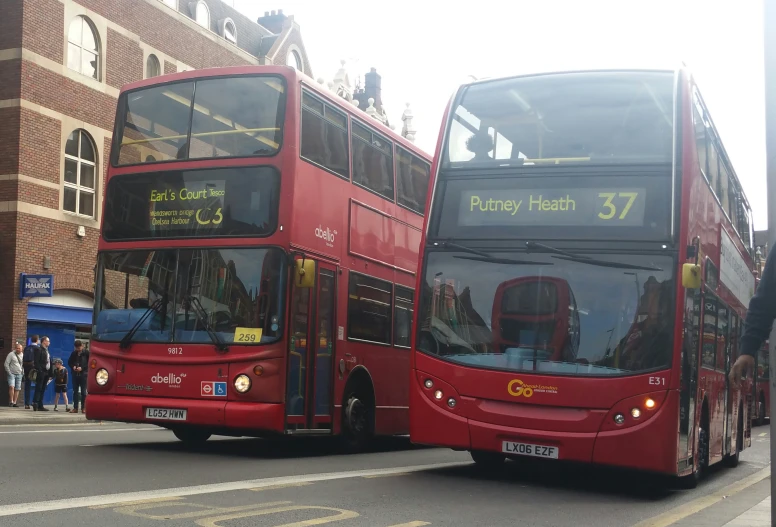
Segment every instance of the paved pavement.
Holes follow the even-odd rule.
[[[34,411],[30,409],[5,407],[0,407],[0,425],[31,425],[38,424],[42,425],[57,424],[86,423],[87,421],[84,414],[72,414],[65,412],[64,408],[60,408],[58,412],[53,412],[53,406],[49,405],[49,411],[43,412]]]
[[[766,428],[755,428],[753,447],[745,452],[737,469],[716,468],[698,488],[688,492],[666,488],[664,482],[639,474],[550,463],[507,463],[500,473],[485,474],[472,465],[466,453],[414,447],[402,438],[381,441],[370,453],[342,456],[334,442],[306,439],[296,441],[216,438],[194,451],[186,450],[167,430],[133,425],[88,423],[65,426],[0,426],[0,440],[4,451],[17,454],[0,456],[0,473],[18,484],[4,485],[0,497],[0,525],[43,527],[77,524],[86,526],[239,527],[251,525],[297,527],[334,523],[343,527],[498,526],[628,526],[649,527],[724,526],[746,512],[748,516],[730,526],[757,526],[758,505],[769,495],[769,436]]]

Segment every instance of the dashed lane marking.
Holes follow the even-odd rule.
[[[163,431],[166,429],[158,428],[108,428],[106,429],[70,429],[48,430],[28,430],[24,431],[20,430],[8,431],[0,431],[0,434],[44,434],[67,433],[90,433],[97,432],[101,433],[118,432],[141,431],[147,432],[156,431]]]
[[[272,490],[290,488],[306,486],[314,484],[311,482],[298,482],[296,483],[292,483],[272,485],[267,486],[263,487],[247,489],[255,492]]]
[[[372,475],[364,476],[364,478],[371,479],[378,478],[391,477],[404,476],[409,474],[407,473],[396,473],[394,474],[390,474]]]
[[[471,462],[451,462],[434,464],[377,469],[359,470],[249,480],[154,490],[71,498],[49,501],[4,505],[0,506],[0,517],[98,506],[112,504],[120,504],[141,500],[188,496],[269,487],[269,486],[345,479],[375,475],[418,472],[471,465]]]

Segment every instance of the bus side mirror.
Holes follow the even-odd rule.
[[[299,288],[308,289],[313,287],[315,283],[315,261],[308,259],[297,259],[295,262],[295,286]]]
[[[691,263],[684,263],[682,269],[682,284],[685,289],[700,289],[701,285],[701,269],[700,265]]]

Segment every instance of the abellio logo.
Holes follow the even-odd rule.
[[[151,378],[151,382],[155,384],[166,384],[171,387],[180,387],[183,378],[187,377],[185,373],[177,374],[172,373],[162,374],[158,373]]]
[[[315,236],[325,241],[328,247],[333,247],[334,242],[337,231],[332,231],[328,228],[324,228],[319,225],[319,227],[315,229]]]

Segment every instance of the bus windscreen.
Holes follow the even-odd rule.
[[[110,241],[228,236],[268,236],[274,232],[277,224],[279,200],[279,175],[275,168],[263,166],[156,172],[115,176],[109,180],[106,192],[102,237]]]
[[[502,166],[559,164],[640,163],[671,163],[673,150],[673,74],[669,72],[641,72],[615,71],[536,75],[476,83],[466,88],[453,109],[444,161],[447,167],[458,168],[494,165]]]
[[[241,76],[236,77],[211,78],[166,84],[131,91],[123,94],[119,102],[118,137],[114,152],[114,166],[119,166],[180,160],[232,157],[267,156],[276,154],[280,147],[284,117],[285,85],[281,78],[273,76]]]

